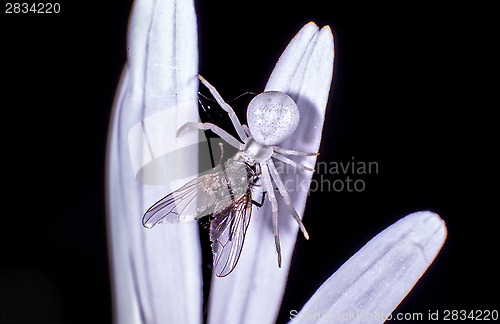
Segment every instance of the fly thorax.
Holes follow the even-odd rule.
[[[249,139],[251,140],[246,144],[244,149],[244,153],[249,162],[258,163],[264,162],[270,159],[273,153],[273,149],[271,147],[260,144],[253,139]]]

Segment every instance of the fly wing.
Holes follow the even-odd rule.
[[[245,162],[241,153],[238,153],[223,164],[219,164],[214,168],[183,186],[160,200],[147,210],[143,218],[143,225],[148,228],[151,228],[158,223],[166,220],[174,223],[197,219],[203,216],[209,215],[233,205],[246,195],[252,180],[255,176],[253,171]]]
[[[212,242],[212,249],[214,257],[214,270],[218,277],[223,277],[229,274],[235,267],[239,259],[252,212],[252,201],[251,192],[249,189],[246,194],[234,201],[234,204],[215,213],[211,221],[210,234],[210,238]]]
[[[171,222],[183,222],[201,217],[207,215],[212,214],[216,205],[228,199],[228,194],[224,194],[224,189],[221,185],[221,178],[222,174],[219,165],[209,173],[203,175],[189,182],[177,190],[166,196],[157,202],[147,210],[143,218],[143,226],[150,228],[164,220]]]

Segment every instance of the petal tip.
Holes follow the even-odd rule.
[[[331,27],[328,25],[326,25],[322,27],[320,31],[321,32],[333,34],[332,31]]]
[[[427,229],[432,229],[442,231],[446,234],[447,232],[446,224],[444,220],[440,217],[440,215],[431,211],[421,211],[410,214],[415,216],[413,217],[417,217],[421,219],[419,223]]]
[[[427,260],[430,264],[434,258],[435,258],[445,242],[447,235],[447,229],[444,220],[436,213],[429,211],[419,211],[421,212],[416,212],[407,216],[408,220],[413,223],[412,236],[411,240],[416,244],[422,247]]]
[[[303,28],[319,30],[319,28],[317,24],[313,21],[311,21],[306,24],[305,24]]]

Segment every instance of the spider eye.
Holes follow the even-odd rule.
[[[247,121],[252,136],[258,143],[266,146],[279,144],[293,133],[297,127],[300,119],[300,114],[297,105],[292,98],[283,92],[275,91],[268,91],[260,94],[253,98],[248,107],[247,112]]]

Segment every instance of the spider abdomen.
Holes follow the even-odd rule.
[[[293,133],[297,127],[300,119],[300,115],[297,105],[292,98],[283,92],[275,91],[268,91],[260,94],[253,98],[248,107],[247,112],[247,121],[252,137],[259,143],[266,146],[279,144]]]

